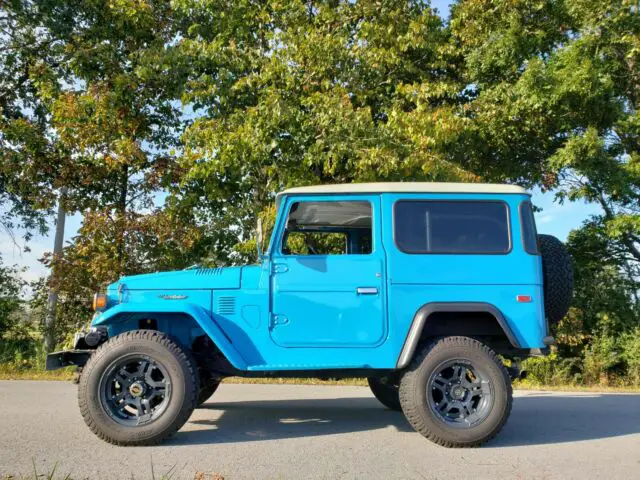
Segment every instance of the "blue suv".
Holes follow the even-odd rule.
[[[260,252],[258,265],[217,268],[203,268],[123,277],[94,298],[95,315],[89,330],[77,333],[73,350],[53,353],[46,358],[49,370],[73,364],[82,367],[78,393],[81,412],[89,428],[103,440],[120,445],[152,445],[174,433],[186,422],[194,409],[214,393],[223,377],[366,377],[374,396],[389,409],[401,410],[414,428],[430,440],[447,447],[476,447],[496,435],[508,418],[512,404],[511,380],[520,376],[519,359],[544,353],[553,342],[548,325],[565,316],[572,300],[572,262],[563,244],[551,236],[537,235],[529,193],[514,185],[415,183],[405,182],[314,186],[289,189],[276,195],[277,217],[267,252]],[[500,357],[512,360],[508,369]]]

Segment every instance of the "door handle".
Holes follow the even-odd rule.
[[[356,292],[359,295],[374,295],[378,293],[378,288],[374,287],[357,287]]]

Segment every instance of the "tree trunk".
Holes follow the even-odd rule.
[[[127,208],[127,202],[129,183],[128,184],[129,174],[128,176],[129,170],[127,165],[124,164],[118,187],[118,198],[115,206],[116,210],[117,220],[116,249],[119,262],[119,275],[124,275],[126,272],[126,266],[127,262],[126,258],[125,239],[125,233],[127,220],[126,216]]]
[[[55,286],[55,281],[49,291],[47,307],[47,314],[45,320],[44,346],[47,353],[51,352],[55,347],[55,332],[56,310],[58,298],[58,292]],[[54,257],[51,274],[52,280],[55,280],[56,270],[55,264],[55,260],[59,260],[62,254],[66,215],[64,204],[65,191],[61,191],[57,211],[56,228],[53,253]]]

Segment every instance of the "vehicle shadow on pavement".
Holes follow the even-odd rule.
[[[640,433],[640,394],[607,394],[589,393],[555,395],[549,392],[536,392],[515,398],[511,416],[504,428],[494,440],[486,446],[491,447],[499,447],[533,445],[571,442],[607,438]]]
[[[357,398],[313,399],[246,401],[231,403],[218,403],[213,399],[198,409],[208,413],[191,419],[187,425],[197,426],[197,430],[182,430],[169,440],[169,444],[190,444],[229,443],[276,439],[305,437],[374,430],[390,427],[402,432],[413,432],[402,413],[388,410],[372,397]],[[640,394],[595,394],[558,395],[542,392],[537,392],[515,398],[510,418],[501,433],[484,448],[491,448],[572,442],[620,436],[640,433]]]
[[[228,403],[219,403],[213,399],[208,403],[202,405],[197,411],[207,411],[211,415],[192,417],[187,425],[199,426],[197,430],[182,430],[168,441],[173,444],[229,443],[276,439],[307,437],[380,429],[392,427],[399,431],[408,432],[412,430],[402,414],[388,409],[380,404],[375,398],[361,398],[308,399],[282,400],[246,401]],[[201,428],[208,426],[212,428]]]

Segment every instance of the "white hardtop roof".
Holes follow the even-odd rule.
[[[278,204],[282,196],[286,194],[343,194],[366,193],[478,193],[501,194],[529,194],[524,188],[514,185],[479,183],[449,183],[427,182],[382,182],[378,183],[362,183],[319,185],[290,188],[277,194],[276,201]]]

